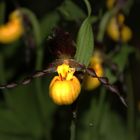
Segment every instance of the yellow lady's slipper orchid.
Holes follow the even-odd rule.
[[[110,20],[107,26],[107,32],[108,36],[114,40],[114,41],[118,41],[119,39],[120,34],[118,24],[117,26],[117,21],[115,17],[114,17],[111,19]]]
[[[90,66],[89,67],[94,69],[96,73],[99,77],[102,77],[104,73],[103,70],[102,64],[102,60],[101,55],[99,51],[95,51],[94,55],[92,57],[90,62]],[[100,81],[96,78],[94,78],[90,76],[86,75],[84,80],[83,85],[84,89],[88,90],[92,90],[96,88],[100,85]]]
[[[57,71],[59,75],[60,76],[55,76],[52,80],[49,87],[49,92],[50,96],[56,104],[61,105],[68,105],[73,103],[77,98],[80,92],[81,88],[81,86],[79,80],[73,75],[75,71],[75,69],[74,68],[70,68],[69,65],[65,64],[63,64],[57,67]]]
[[[123,42],[126,42],[132,38],[132,33],[131,29],[127,26],[124,26],[121,32],[121,34]]]
[[[125,17],[123,16],[125,15],[120,14],[116,17],[111,18],[107,26],[107,33],[109,37],[115,41],[119,41],[120,40],[124,43],[128,42],[132,37],[132,32],[130,28],[124,24]]]
[[[106,0],[106,6],[108,9],[112,9],[114,7],[116,0]]]
[[[5,24],[4,25],[0,25],[0,43],[6,44],[11,43],[15,41],[19,38],[20,38],[23,33],[24,29],[23,30],[22,19],[20,13],[17,9],[16,11],[12,12],[9,17],[9,21]]]

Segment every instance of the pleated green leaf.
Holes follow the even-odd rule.
[[[94,46],[94,41],[92,28],[90,18],[90,16],[88,16],[84,21],[82,24],[78,33],[77,42],[77,48],[75,58],[78,62],[83,64],[87,66],[89,63],[90,58],[91,58]]]

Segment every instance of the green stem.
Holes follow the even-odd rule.
[[[75,140],[75,137],[76,133],[75,135],[76,129],[75,121],[73,120],[72,119],[70,131],[71,132],[70,136],[70,140]]]
[[[128,100],[128,110],[127,114],[128,112],[127,116],[128,118],[127,119],[128,127],[127,125],[128,129],[128,140],[135,140],[135,134],[134,136],[135,130],[135,126],[134,111],[134,100],[133,91],[132,78],[130,72],[127,74],[127,80],[126,78],[127,82],[128,92],[127,90],[128,94],[127,92]]]

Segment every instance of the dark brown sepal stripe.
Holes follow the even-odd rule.
[[[8,89],[16,87],[19,85],[26,85],[30,83],[31,83],[32,80],[36,78],[42,77],[49,73],[54,72],[54,69],[53,69],[49,67],[50,68],[45,69],[41,71],[38,71],[33,74],[32,75],[25,78],[21,81],[19,82],[13,82],[8,84],[0,85],[0,89]]]
[[[102,84],[112,92],[116,94],[120,99],[125,106],[127,107],[127,104],[124,99],[120,94],[117,88],[113,85],[109,83],[109,79],[106,77],[98,77],[95,71],[96,70],[90,69],[92,68],[87,68],[86,71],[89,75],[93,77],[98,79]]]
[[[115,86],[110,84],[109,81],[110,80],[106,77],[100,77],[96,74],[95,70],[91,68],[87,68],[83,65],[77,62],[73,59],[63,60],[65,59],[57,59],[57,60],[52,63],[51,63],[49,67],[41,71],[38,71],[33,74],[30,76],[26,78],[20,82],[15,82],[8,84],[2,85],[1,84],[0,89],[13,88],[19,85],[26,85],[30,83],[33,79],[41,77],[44,77],[46,74],[56,72],[57,66],[62,64],[64,63],[69,64],[69,66],[76,69],[76,71],[81,71],[88,74],[89,75],[93,77],[98,79],[102,84],[112,92],[116,94],[120,99],[125,106],[127,106],[127,105],[124,99],[120,94],[118,90]]]

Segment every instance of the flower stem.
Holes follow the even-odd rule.
[[[75,134],[76,128],[74,120],[72,120],[71,124],[71,128],[70,129],[71,133],[70,140],[75,140]]]
[[[75,139],[76,133],[76,123],[75,125],[76,117],[76,111],[73,111],[73,117],[71,122],[70,133],[70,140],[75,140],[76,138]]]

